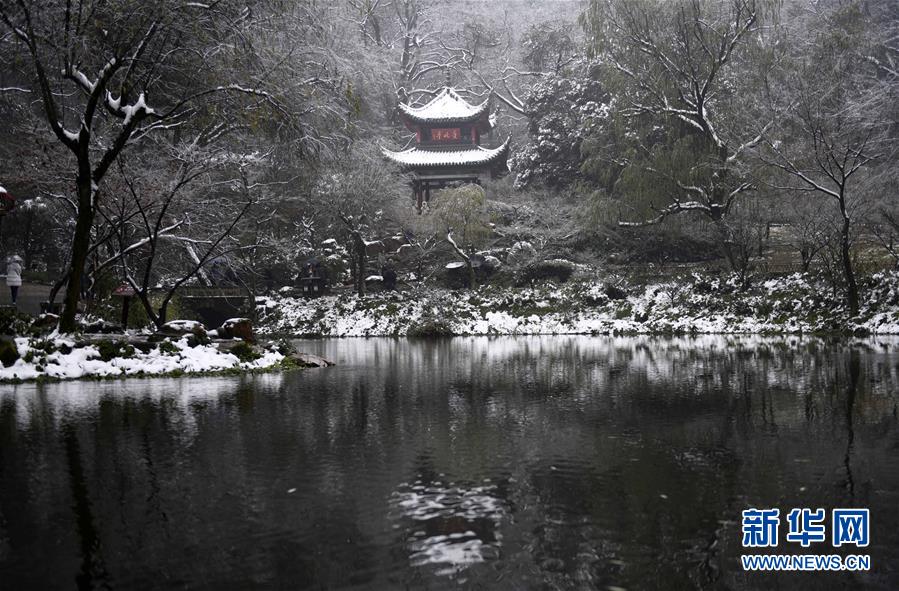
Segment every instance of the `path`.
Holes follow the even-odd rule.
[[[40,312],[40,306],[41,302],[47,301],[51,287],[47,285],[37,284],[25,282],[19,289],[18,300],[18,310],[32,315],[38,315]],[[5,277],[0,277],[0,306],[11,305],[11,299],[9,287],[5,283]]]

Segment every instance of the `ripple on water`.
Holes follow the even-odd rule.
[[[414,482],[401,484],[391,496],[392,516],[403,533],[412,566],[435,566],[437,575],[448,575],[457,573],[471,565],[498,557],[502,537],[498,529],[509,509],[508,504],[499,494],[499,487],[493,484],[477,485],[438,481],[428,482],[419,479]]]

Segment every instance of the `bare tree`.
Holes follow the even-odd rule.
[[[44,117],[57,140],[71,152],[75,161],[76,220],[67,275],[68,280],[60,328],[64,332],[74,331],[82,276],[91,247],[91,236],[105,176],[126,147],[154,133],[176,129],[203,110],[202,104],[219,95],[243,95],[258,103],[276,104],[274,98],[254,81],[242,84],[230,79],[235,73],[221,62],[227,40],[241,38],[251,14],[247,7],[228,2],[210,4],[164,0],[137,3],[90,1],[76,3],[48,0],[38,5],[20,0],[0,4],[0,19],[19,42],[34,95],[40,97]]]
[[[783,88],[787,90],[780,104],[784,114],[778,132],[767,133],[761,155],[764,162],[785,176],[780,188],[816,196],[831,203],[838,215],[839,256],[848,305],[853,314],[859,310],[859,289],[851,251],[857,228],[870,195],[872,169],[895,147],[889,134],[890,122],[883,120],[877,110],[870,110],[870,95],[881,91],[880,84],[872,85],[874,78],[865,74],[866,59],[863,54],[845,50],[846,40],[863,20],[861,13],[837,10],[813,12],[802,29],[795,28],[791,37],[796,40],[792,57],[783,73]]]
[[[109,266],[116,267],[142,304],[150,320],[159,328],[166,322],[169,304],[179,288],[199,275],[208,279],[203,270],[212,260],[246,248],[252,248],[254,244],[240,244],[236,227],[246,219],[255,202],[248,174],[261,163],[257,159],[237,156],[218,150],[209,150],[191,142],[172,153],[170,170],[146,172],[140,164],[128,165],[120,161],[113,181],[121,181],[117,199],[108,199],[99,212],[114,233],[114,248],[96,268],[95,273]],[[161,299],[152,296],[161,293]]]
[[[380,238],[392,233],[388,220],[400,217],[390,213],[393,208],[412,207],[412,200],[402,197],[408,195],[408,190],[404,185],[402,177],[398,172],[385,164],[377,145],[360,143],[352,152],[333,162],[323,174],[313,191],[311,202],[313,208],[321,214],[329,213],[336,224],[341,224],[351,244],[350,250],[353,254],[351,267],[355,290],[361,296],[365,294],[369,250],[380,242]]]

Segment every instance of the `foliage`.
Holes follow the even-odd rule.
[[[30,323],[28,315],[18,312],[14,307],[4,307],[0,309],[0,335],[8,335],[13,336],[26,334]]]
[[[575,270],[574,266],[570,261],[560,260],[531,261],[516,272],[516,283],[520,286],[542,284],[551,281],[556,281],[560,283],[564,283],[571,277]]]
[[[543,77],[531,88],[527,100],[529,138],[527,143],[513,154],[510,165],[516,176],[516,186],[523,187],[535,181],[554,187],[567,187],[582,178],[580,171],[582,164],[581,145],[585,137],[609,124],[610,97],[595,75],[596,64],[580,60],[562,70]]]
[[[229,349],[229,352],[235,355],[241,362],[251,362],[262,357],[262,355],[256,351],[255,347],[247,342],[241,341]]]
[[[194,347],[207,345],[211,343],[211,340],[206,331],[202,329],[198,328],[193,330],[187,341],[190,347]]]
[[[624,121],[626,125],[601,128],[585,144],[586,168],[605,181],[600,197],[612,196],[624,202],[623,224],[644,225],[661,223],[669,216],[688,213],[705,217],[714,224],[722,253],[734,269],[745,269],[745,260],[731,248],[736,238],[727,218],[734,203],[756,188],[748,173],[749,150],[760,141],[759,135],[771,125],[761,112],[764,72],[776,48],[766,25],[771,17],[764,2],[752,0],[715,0],[670,2],[615,0],[592,0],[581,20],[592,41],[591,51],[602,65],[596,71],[613,96],[614,119]]]
[[[20,356],[14,341],[10,339],[2,338],[4,339],[0,339],[0,362],[4,367],[8,367],[14,364],[18,360]]]
[[[446,321],[432,317],[428,317],[422,319],[408,328],[407,336],[415,338],[434,338],[454,336],[452,329]]]
[[[130,358],[134,356],[135,352],[135,348],[127,342],[104,339],[94,343],[99,353],[100,359],[107,362],[117,358]]]
[[[180,353],[180,349],[169,339],[166,339],[158,343],[158,350],[162,353],[168,355],[175,355]]]
[[[490,229],[486,221],[486,195],[483,189],[477,185],[470,184],[452,188],[444,189],[437,191],[431,201],[431,210],[430,215],[434,225],[434,233],[442,236],[451,231],[459,245],[466,248],[475,248],[482,244],[490,234]]]

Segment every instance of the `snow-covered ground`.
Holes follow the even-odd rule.
[[[215,345],[204,345],[190,346],[186,336],[181,340],[167,341],[162,345],[145,352],[127,346],[125,355],[103,355],[97,344],[82,344],[71,338],[61,337],[38,339],[23,337],[14,339],[20,358],[10,367],[0,366],[0,381],[29,380],[41,378],[60,379],[119,377],[140,375],[145,376],[171,374],[220,372],[230,370],[261,370],[278,366],[285,357],[280,352],[269,350],[263,351],[259,357],[250,361],[242,361],[230,351],[220,351]]]
[[[473,291],[454,291],[435,289],[371,294],[361,298],[354,295],[330,296],[312,300],[279,296],[257,300],[261,331],[269,333],[332,336],[401,336],[414,334],[497,335],[552,334],[667,334],[671,333],[794,334],[828,331],[847,331],[877,334],[899,334],[899,274],[876,274],[865,287],[861,311],[852,317],[839,296],[814,280],[799,274],[767,280],[743,292],[733,280],[692,276],[675,282],[657,283],[638,288],[626,288],[627,295],[611,300],[604,285],[596,283],[572,283],[519,289],[483,287]]]

